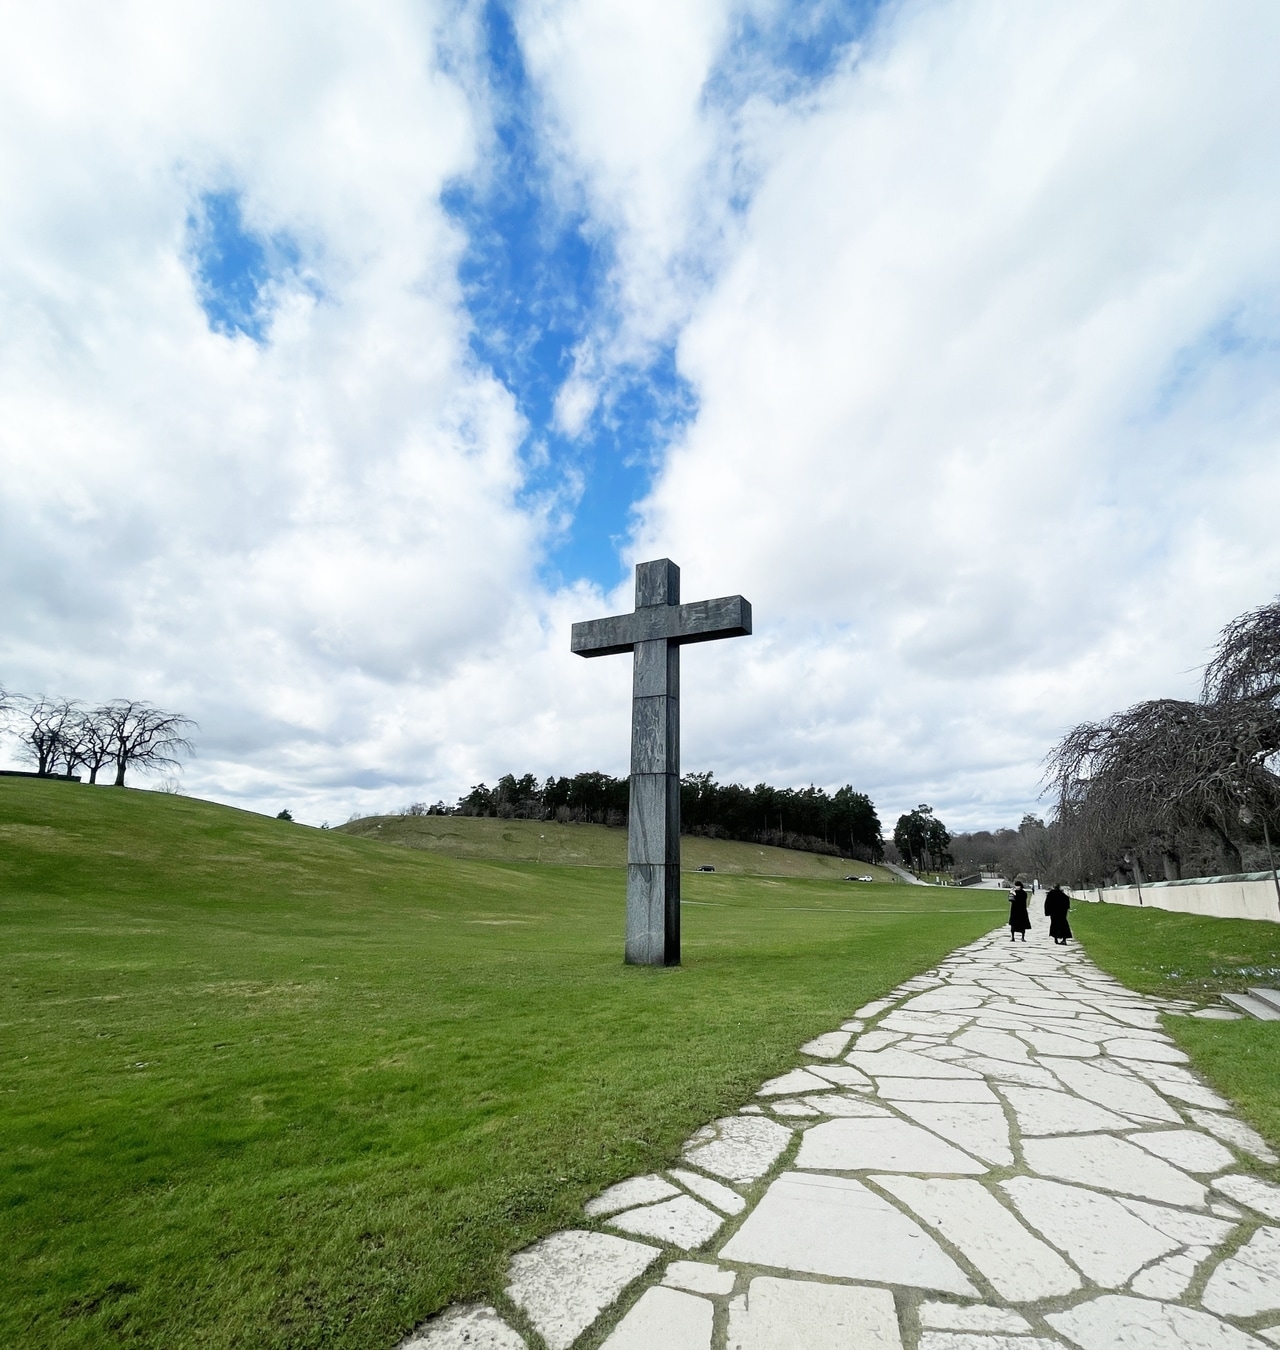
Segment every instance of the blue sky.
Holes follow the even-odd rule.
[[[141,695],[201,722],[188,790],[312,821],[454,795],[502,773],[626,770],[627,663],[579,661],[568,652],[569,624],[626,602],[629,563],[665,554],[680,563],[687,595],[745,593],[756,611],[753,638],[689,650],[683,674],[684,766],[728,780],[865,789],[885,820],[926,800],[951,824],[1012,825],[1038,801],[1043,755],[1067,727],[1151,696],[1189,696],[1221,624],[1273,595],[1280,564],[1273,505],[1280,492],[1280,109],[1273,92],[1280,12],[1262,0],[1167,10],[1160,25],[1105,0],[1031,8],[977,0],[862,5],[749,0],[552,0],[506,5],[230,1],[208,12],[142,0],[123,18],[55,5],[24,9],[0,58],[0,455],[0,583],[21,600],[0,629],[0,685],[91,699]]]

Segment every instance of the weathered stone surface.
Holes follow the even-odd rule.
[[[801,1053],[817,1058],[830,1059],[839,1057],[845,1051],[850,1038],[847,1033],[839,1031],[822,1034],[802,1046]]]
[[[864,1097],[841,1094],[829,1094],[819,1097],[811,1097],[804,1100],[820,1114],[830,1116],[865,1117],[890,1115],[887,1109]]]
[[[1097,1042],[1066,1034],[1066,1028],[1061,1032],[1052,1032],[1035,1029],[1029,1029],[1018,1032],[1019,1037],[1029,1043],[1037,1053],[1054,1056],[1081,1057],[1095,1057],[1099,1052]]]
[[[1029,1167],[1040,1175],[1107,1189],[1123,1195],[1131,1195],[1177,1205],[1200,1206],[1204,1204],[1205,1191],[1202,1185],[1163,1161],[1124,1141],[1107,1135],[1085,1135],[1023,1140],[1023,1150]]]
[[[751,1281],[746,1295],[734,1301],[730,1308],[727,1350],[850,1350],[902,1350],[893,1298],[889,1291],[824,1284],[810,1281],[760,1277]]]
[[[925,1130],[895,1118],[850,1118],[826,1121],[810,1128],[804,1136],[796,1162],[797,1168],[831,1171],[888,1170],[908,1172],[968,1174],[985,1173],[986,1167]]]
[[[1268,1164],[1280,1162],[1277,1156],[1256,1131],[1238,1119],[1211,1111],[1192,1108],[1188,1113],[1194,1122],[1222,1141],[1241,1150]]]
[[[876,1029],[858,1037],[854,1044],[854,1048],[865,1053],[878,1051],[900,1042],[906,1039],[905,1033],[897,1033]]]
[[[959,1079],[933,1079],[883,1078],[878,1081],[878,1094],[887,1100],[898,1101],[955,1102],[974,1102],[995,1103],[999,1100],[987,1084],[979,1080]]]
[[[1127,1135],[1129,1141],[1185,1170],[1198,1173],[1218,1172],[1232,1164],[1234,1160],[1229,1151],[1208,1135],[1192,1130],[1166,1130],[1168,1131],[1137,1132]]]
[[[942,1078],[979,1079],[980,1075],[971,1070],[912,1051],[890,1049],[868,1052],[855,1048],[847,1057],[845,1061],[871,1077],[914,1078]]]
[[[873,1085],[870,1079],[849,1065],[833,1065],[821,1064],[810,1066],[809,1071],[816,1076],[838,1086],[871,1089]]]
[[[678,1195],[675,1199],[623,1212],[608,1220],[609,1225],[640,1236],[649,1237],[688,1250],[701,1246],[719,1231],[725,1218],[687,1195]]]
[[[1241,1317],[1250,1317],[1265,1312],[1280,1310],[1280,1229],[1265,1227],[1259,1229],[1242,1248],[1220,1264],[1209,1279],[1202,1298],[1204,1306],[1214,1312]]]
[[[1050,1067],[1057,1078],[1079,1095],[1102,1106],[1141,1121],[1182,1123],[1178,1113],[1146,1083],[1130,1075],[1110,1074],[1099,1067],[1069,1058],[1043,1058],[1041,1063]]]
[[[1179,1242],[1141,1220],[1112,1197],[1076,1187],[1025,1177],[1014,1177],[1000,1184],[1026,1222],[1060,1250],[1065,1252],[1086,1276],[1103,1287],[1119,1288],[1146,1264],[1178,1248]]]
[[[766,1082],[759,1090],[757,1095],[762,1097],[786,1095],[825,1090],[831,1086],[829,1082],[804,1069],[796,1069]]]
[[[776,1121],[762,1118],[737,1116],[724,1118],[698,1132],[686,1147],[684,1158],[698,1168],[730,1181],[748,1182],[757,1180],[767,1172],[790,1142],[792,1130]]]
[[[611,1235],[578,1230],[567,1230],[554,1234],[511,1258],[506,1294],[528,1317],[551,1350],[565,1350],[635,1280],[660,1256],[660,1249]]]
[[[790,1172],[773,1181],[758,1205],[721,1251],[721,1259],[846,1279],[905,1285],[975,1297],[978,1293],[954,1262],[920,1226],[855,1179]]]
[[[901,1200],[911,1211],[950,1241],[989,1281],[1001,1296],[1013,1302],[1026,1302],[1065,1294],[1081,1287],[1081,1281],[1059,1255],[1035,1237],[978,1182],[965,1180],[925,1179],[876,1175],[871,1180]]]
[[[1026,1063],[1030,1057],[1027,1047],[1023,1042],[1005,1032],[970,1030],[955,1038],[954,1044],[984,1057],[1018,1063]]]
[[[1014,1160],[1009,1138],[1009,1126],[1003,1111],[999,1105],[978,1103],[948,1103],[900,1102],[899,1109],[918,1123],[977,1157],[996,1166],[1011,1166]]]
[[[1064,1092],[1009,1085],[1001,1087],[1001,1091],[1015,1112],[1020,1134],[1029,1136],[1077,1133],[1092,1133],[1104,1130],[1126,1130],[1132,1128],[1133,1122],[1092,1102]]]
[[[598,1217],[614,1213],[632,1206],[656,1202],[678,1194],[678,1189],[657,1175],[645,1175],[627,1179],[607,1189],[584,1206],[584,1212],[591,1217]]]
[[[815,1117],[822,1114],[816,1106],[789,1099],[782,1101],[775,1102],[772,1107],[775,1114],[786,1117]]]
[[[917,1350],[1062,1350],[1062,1342],[1046,1338],[1018,1335],[947,1331],[927,1331],[922,1334]]]
[[[1119,1295],[1105,1295],[1063,1312],[1046,1314],[1046,1321],[1083,1350],[1263,1350],[1257,1339],[1207,1314],[1175,1305]]]
[[[663,1278],[663,1284],[696,1293],[714,1296],[724,1296],[732,1292],[736,1278],[734,1272],[724,1270],[715,1264],[695,1261],[674,1261],[668,1267]]]
[[[919,1305],[919,1318],[921,1327],[927,1329],[984,1332],[1029,1333],[1032,1327],[1023,1316],[1013,1311],[984,1305],[960,1305],[926,1300]]]
[[[1120,1038],[1105,1042],[1106,1052],[1115,1058],[1153,1061],[1182,1064],[1187,1062],[1187,1056],[1181,1050],[1169,1043],[1161,1041]]]
[[[1235,1225],[1213,1216],[1126,1197],[1118,1196],[1118,1203],[1149,1225],[1180,1243],[1212,1246],[1224,1241]]]
[[[1239,1174],[1233,1174],[1215,1179],[1211,1184],[1213,1189],[1275,1220],[1280,1220],[1280,1187],[1257,1178]]]
[[[685,1188],[726,1214],[733,1215],[741,1212],[746,1202],[737,1192],[722,1184],[693,1172],[682,1169],[672,1169],[670,1175]]]
[[[710,1350],[715,1307],[707,1299],[671,1288],[658,1286],[646,1290],[605,1341],[602,1350],[654,1350],[659,1345],[665,1350]]]
[[[481,1305],[460,1305],[448,1309],[427,1323],[399,1346],[397,1350],[527,1350],[525,1340],[502,1320],[493,1308]]]
[[[1184,1294],[1195,1274],[1197,1266],[1211,1253],[1206,1247],[1194,1247],[1167,1257],[1137,1274],[1131,1283],[1131,1291],[1144,1297],[1166,1300],[1176,1300]]]

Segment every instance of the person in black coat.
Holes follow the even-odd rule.
[[[1067,916],[1070,906],[1070,897],[1056,884],[1048,893],[1045,900],[1045,913],[1050,919],[1050,935],[1056,944],[1064,945],[1073,936]]]
[[[1025,943],[1025,933],[1031,927],[1030,923],[1027,894],[1022,883],[1018,882],[1010,897],[1010,915],[1009,924],[1011,931],[1011,941],[1015,940],[1020,933]]]

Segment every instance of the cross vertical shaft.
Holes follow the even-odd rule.
[[[634,659],[625,962],[635,964],[673,965],[680,961],[680,895],[679,644],[666,638],[635,642]],[[638,565],[636,572],[636,611],[655,606],[679,605],[679,568],[668,559]]]
[[[680,823],[679,698],[681,645],[751,634],[751,605],[740,595],[680,604],[680,569],[667,558],[637,565],[635,610],[631,613],[576,623],[572,625],[571,651],[586,658],[632,652],[634,660],[626,922],[624,958],[628,964],[675,965],[680,962]]]

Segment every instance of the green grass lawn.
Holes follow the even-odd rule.
[[[600,825],[450,816],[391,816],[365,817],[338,827],[339,832],[404,847],[431,850],[450,857],[491,861],[534,862],[580,866],[624,867],[626,862],[627,830]],[[886,868],[846,858],[734,841],[688,836],[682,838],[683,870],[692,872],[705,863],[731,875],[766,875],[842,881],[846,875],[870,875],[878,882],[903,884]]]
[[[1251,985],[1280,988],[1280,925],[1241,919],[1221,919],[1105,904],[1073,905],[1070,922],[1089,955],[1103,968],[1134,990],[1212,1002],[1222,990],[1243,990]],[[1218,1022],[1169,1016],[1165,1026],[1213,1086],[1237,1105],[1241,1114],[1280,1152],[1280,1023],[1254,1021]],[[1280,1168],[1269,1172],[1280,1181]]]
[[[497,1290],[507,1253],[538,1235],[580,1219],[581,1202],[608,1182],[670,1161],[693,1128],[747,1098],[763,1078],[794,1064],[800,1042],[1003,919],[1003,898],[989,893],[729,875],[687,877],[684,967],[665,971],[621,966],[623,872],[613,869],[467,861],[302,827],[167,794],[0,780],[0,1345],[37,1347],[389,1347],[415,1322],[452,1299]]]

